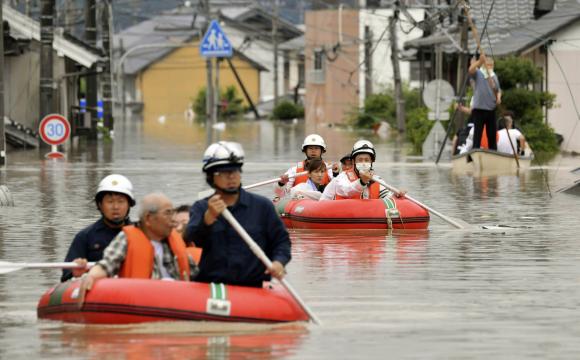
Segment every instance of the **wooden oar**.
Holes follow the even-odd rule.
[[[520,165],[518,156],[510,135],[509,130],[506,123],[505,117],[503,118],[504,124],[504,125],[508,139],[509,142],[512,150],[515,161],[516,161],[517,169],[520,169]]]
[[[264,252],[255,242],[231,213],[227,208],[222,213],[222,215],[228,222],[238,233],[250,248],[253,253],[260,259],[268,270],[273,266],[271,261]],[[282,284],[288,291],[296,301],[308,315],[315,324],[320,325],[320,321],[304,302],[286,279],[284,278],[279,279]]]
[[[243,190],[247,190],[265,185],[274,183],[278,182],[282,179],[280,177],[268,180],[245,186],[243,186]],[[205,190],[198,193],[198,199],[202,199],[212,195],[215,191],[214,189],[207,189],[209,190]],[[293,176],[294,177],[302,176],[308,174],[308,171],[302,171],[304,172],[300,172]]]
[[[83,268],[74,262],[47,263],[17,263],[4,261],[0,261],[0,274],[5,274],[13,272],[24,269],[52,269],[56,268],[61,269],[72,269]],[[95,263],[87,263],[86,267],[87,269],[93,266]]]
[[[417,200],[406,194],[404,196],[411,201],[427,210],[431,213],[437,216],[446,222],[450,224],[459,229],[464,229],[467,227],[474,227],[473,225],[469,224],[464,221],[446,216],[439,212],[422,203]],[[401,193],[398,189],[388,184],[381,179],[376,176],[373,176],[373,180],[396,194]]]

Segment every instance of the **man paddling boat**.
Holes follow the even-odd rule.
[[[186,242],[194,241],[195,245],[203,249],[199,266],[201,271],[195,281],[222,283],[247,286],[261,287],[263,281],[269,281],[271,276],[281,279],[284,275],[284,267],[291,260],[290,247],[290,238],[271,201],[264,197],[245,191],[241,186],[241,170],[244,159],[244,153],[241,144],[222,141],[209,146],[204,155],[203,166],[207,183],[215,190],[215,194],[194,203],[190,213],[190,220],[185,233]],[[227,207],[231,213],[272,262],[272,266],[268,269],[260,262],[233,227],[220,215]]]
[[[326,187],[320,200],[360,199],[375,199],[387,197],[393,194],[383,186],[373,180],[374,173],[373,166],[376,156],[374,146],[369,140],[359,140],[354,145],[351,153],[351,157],[354,163],[354,168],[350,170],[344,171]],[[402,192],[394,195],[401,196],[406,192],[402,191]]]
[[[66,281],[74,277],[80,276],[84,273],[87,262],[94,262],[102,259],[104,250],[110,243],[115,236],[121,231],[122,227],[130,223],[129,216],[130,208],[135,205],[135,201],[133,193],[133,185],[124,175],[113,174],[104,178],[99,184],[95,197],[95,202],[102,216],[98,221],[79,232],[75,237],[71,245],[65,258],[66,262],[76,261],[79,265],[79,269],[72,270],[68,269],[63,270],[61,281]]]

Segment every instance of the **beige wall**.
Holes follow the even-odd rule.
[[[358,107],[358,97],[357,93],[359,78],[357,69],[359,56],[358,46],[359,32],[359,21],[358,10],[343,10],[342,21],[342,43],[336,60],[332,62],[325,59],[325,81],[321,84],[312,84],[311,72],[314,67],[314,49],[324,47],[332,58],[332,47],[338,43],[338,11],[334,10],[324,10],[306,12],[305,53],[306,87],[305,111],[306,127],[309,132],[316,131],[321,126],[331,123],[345,123],[348,115],[354,108]]]
[[[556,106],[548,111],[548,122],[554,128],[556,132],[564,136],[564,141],[560,149],[566,151],[580,153],[580,126],[578,126],[579,119],[575,109],[574,103],[578,104],[580,100],[580,73],[578,69],[580,62],[580,24],[574,25],[552,37],[556,40],[551,46],[551,51],[548,55],[548,91],[556,94]],[[568,89],[568,84],[571,89]]]
[[[144,114],[145,118],[151,117],[156,118],[161,115],[170,116],[182,115],[191,105],[200,90],[206,86],[206,74],[205,59],[200,56],[198,46],[178,49],[148,68],[139,76],[137,83],[144,106]],[[259,72],[250,63],[234,56],[233,63],[249,94],[253,101],[257,102],[259,98]],[[222,61],[220,65],[220,88],[224,89],[232,85],[236,86],[239,97],[244,98],[243,93],[237,82],[226,61]]]
[[[39,115],[40,110],[39,89],[40,66],[39,65],[39,47],[37,42],[32,42],[29,49],[22,54],[17,56],[5,56],[4,83],[5,95],[4,100],[5,116],[27,127],[37,131],[41,119]],[[65,73],[65,57],[57,56],[57,52],[53,52],[53,75],[55,82],[59,87],[54,93],[54,112],[68,116],[68,112],[65,108],[68,99],[65,99],[67,81],[59,81]]]

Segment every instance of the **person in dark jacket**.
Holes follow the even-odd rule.
[[[206,181],[215,190],[215,194],[194,203],[190,211],[190,219],[184,237],[187,243],[191,241],[203,249],[199,266],[199,273],[195,281],[206,282],[216,282],[236,285],[261,287],[263,282],[271,279],[271,277],[282,278],[285,273],[285,267],[291,258],[291,245],[289,235],[270,200],[264,197],[247,192],[241,188],[241,168],[243,164],[244,154],[240,144],[222,141],[211,145],[205,152],[203,170],[206,174]],[[262,263],[252,252],[246,243],[220,214],[227,208],[274,264],[267,270]]]
[[[98,209],[101,213],[101,218],[93,224],[80,231],[75,237],[71,245],[65,258],[66,263],[73,261],[82,266],[86,266],[87,262],[95,262],[102,259],[104,250],[121,230],[123,226],[130,224],[129,216],[130,208],[135,205],[133,191],[133,187],[130,181],[123,175],[114,174],[106,177],[100,182],[95,197],[95,201]],[[83,268],[71,270],[64,270],[61,279],[62,282],[81,275],[87,270]]]

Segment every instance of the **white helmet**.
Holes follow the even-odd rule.
[[[244,160],[244,152],[241,145],[235,142],[221,141],[220,142],[212,144],[207,148],[204,154],[203,161],[204,164],[202,170],[207,173],[211,169],[215,170],[219,168],[230,167],[230,168],[234,167],[241,168]]]
[[[306,136],[302,145],[302,151],[305,151],[306,146],[319,146],[322,148],[322,152],[326,152],[326,145],[324,140],[320,135],[316,134],[311,134],[307,136]]]
[[[354,145],[351,153],[351,157],[354,161],[355,157],[357,154],[366,153],[370,155],[373,162],[375,161],[376,154],[375,151],[374,146],[370,141],[366,140],[358,140]]]
[[[105,192],[111,192],[123,194],[127,196],[131,207],[135,205],[135,199],[133,193],[133,185],[125,176],[117,174],[112,174],[102,179],[98,186],[97,192],[96,193],[95,198],[99,203],[99,194]]]

